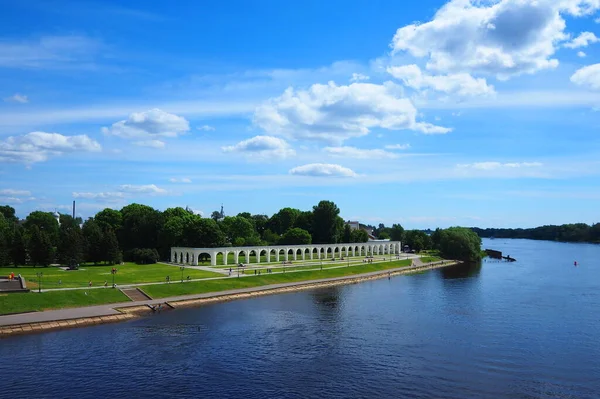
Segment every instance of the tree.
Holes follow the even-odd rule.
[[[9,225],[11,225],[18,222],[18,219],[15,214],[15,209],[10,206],[6,205],[2,206],[0,206],[0,214],[2,214]]]
[[[273,232],[269,229],[266,229],[263,234],[263,239],[266,243],[270,245],[274,245],[278,243],[281,236]]]
[[[436,230],[431,234],[432,246],[433,249],[439,250],[440,248],[442,236],[442,231],[440,228],[436,228]]]
[[[81,263],[84,259],[84,238],[79,225],[66,223],[61,225],[59,242],[57,250],[57,259],[60,264],[72,266]]]
[[[351,242],[354,243],[358,243],[367,242],[369,238],[367,233],[365,230],[361,229],[356,229],[358,230],[352,230],[351,235]]]
[[[343,243],[351,243],[352,241],[352,230],[349,224],[345,224],[344,229],[342,240]]]
[[[50,265],[54,259],[54,249],[49,235],[35,224],[30,227],[31,235],[29,242],[29,252],[31,261],[35,266],[39,265],[46,266]]]
[[[27,217],[24,223],[24,226],[31,235],[32,233],[32,228],[35,226],[46,234],[50,240],[52,246],[56,246],[58,244],[59,236],[59,227],[58,223],[51,212],[32,211]]]
[[[313,242],[319,244],[336,243],[343,228],[343,220],[339,216],[340,211],[336,204],[330,201],[319,201],[319,204],[313,207],[313,222],[312,226],[313,230]]]
[[[268,220],[269,219],[267,215],[259,214],[255,214],[257,215],[252,215],[253,222],[255,229],[256,232],[264,239],[263,235],[266,229],[267,224]]]
[[[221,218],[221,212],[219,211],[213,211],[211,214],[211,219],[215,221],[216,222],[220,220]]]
[[[23,232],[23,228],[19,226],[16,226],[12,237],[10,249],[10,255],[12,264],[16,267],[26,264],[27,260],[27,249]]]
[[[97,264],[105,259],[102,245],[103,239],[103,235],[101,227],[94,219],[90,218],[83,224],[82,232],[86,243],[85,260]],[[110,228],[110,226],[106,224],[106,228]]]
[[[122,260],[122,256],[119,247],[117,237],[114,231],[109,227],[103,232],[102,239],[102,243],[101,247],[102,251],[102,256],[103,260],[110,264],[119,264]]]
[[[390,235],[390,239],[393,241],[404,241],[404,234],[405,232],[403,227],[399,224],[393,224],[391,228]]]
[[[123,216],[120,211],[109,208],[105,208],[105,209],[99,212],[94,216],[94,220],[103,228],[108,225],[116,234],[121,228],[123,223]]]
[[[302,211],[298,216],[295,223],[294,227],[297,227],[305,230],[309,232],[312,237],[313,227],[312,229],[313,223],[313,212],[311,211]]]
[[[405,244],[409,246],[413,250],[417,252],[427,249],[431,249],[432,245],[431,238],[424,232],[420,230],[410,230],[405,232]]]
[[[134,203],[126,206],[120,210],[123,217],[123,224],[121,229],[118,234],[120,246],[125,252],[135,248],[158,248],[158,241],[160,230],[163,224],[164,219],[162,213],[149,206]]]
[[[260,242],[260,238],[254,229],[252,222],[247,218],[238,216],[230,217],[229,216],[224,218],[221,224],[222,229],[229,241],[235,245],[236,242],[242,244],[239,246],[248,245],[254,245]]]
[[[302,245],[311,244],[312,238],[309,232],[303,229],[297,228],[291,228],[284,233],[280,238],[279,243],[285,245]]]
[[[0,213],[0,266],[5,266],[9,265],[11,260],[10,253],[10,246],[12,239],[12,229],[9,223],[3,214],[4,213]]]
[[[212,247],[221,247],[225,245],[225,235],[215,221],[211,219],[202,218],[197,215],[195,215],[191,218],[186,219],[183,236],[184,238],[182,246],[189,247],[205,248]]]
[[[476,233],[469,229],[460,227],[452,227],[441,231],[440,250],[441,256],[447,259],[452,259],[464,261],[478,261],[481,257],[481,240]]]
[[[378,233],[378,238],[381,239],[390,239],[390,235],[386,232],[388,231],[382,231]]]

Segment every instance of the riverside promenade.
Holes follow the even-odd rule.
[[[412,263],[414,265],[354,275],[276,284],[247,288],[153,299],[131,302],[126,302],[76,308],[70,308],[8,315],[0,316],[0,338],[19,334],[80,326],[86,326],[111,322],[121,321],[137,317],[141,313],[150,313],[155,305],[165,305],[172,309],[183,306],[199,305],[203,303],[225,301],[263,295],[294,291],[336,285],[347,284],[389,276],[454,265],[459,262],[446,260],[423,264],[419,261]]]

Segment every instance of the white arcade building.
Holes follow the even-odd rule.
[[[180,247],[171,247],[171,263],[197,265],[201,255],[210,257],[211,265],[217,266],[217,256],[221,254],[223,260],[222,264],[227,265],[228,254],[233,253],[234,257],[234,264],[244,263],[249,264],[251,255],[255,255],[256,263],[260,263],[261,256],[265,256],[267,263],[294,260],[328,259],[355,256],[367,256],[401,254],[402,245],[400,241],[372,241],[361,243],[318,244],[298,245],[251,246],[243,247],[194,248]],[[246,262],[240,262],[240,256]]]

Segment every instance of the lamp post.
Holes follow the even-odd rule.
[[[184,279],[183,281],[183,276],[185,267],[181,266],[180,268],[181,272],[181,283],[183,283]]]
[[[111,272],[112,276],[112,288],[115,288],[115,276],[117,272],[117,269],[116,268],[112,268]]]
[[[42,280],[43,272],[37,272],[36,274],[38,278],[38,293],[41,293]]]

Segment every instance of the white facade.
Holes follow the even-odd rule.
[[[171,247],[171,263],[198,265],[199,256],[206,253],[210,258],[211,264],[215,267],[218,253],[223,256],[223,265],[227,265],[227,258],[231,252],[234,256],[234,264],[242,263],[250,264],[250,255],[254,254],[256,258],[256,263],[260,263],[260,257],[265,255],[267,263],[293,260],[322,259],[338,258],[352,256],[366,256],[400,254],[402,249],[401,242],[397,241],[381,242],[350,243],[328,244],[290,245],[236,247],[202,248]]]

